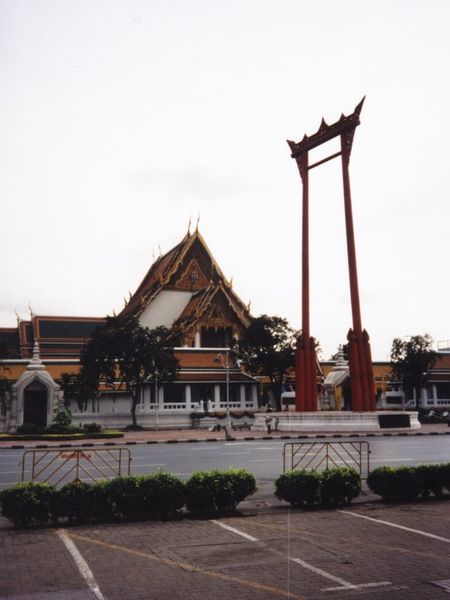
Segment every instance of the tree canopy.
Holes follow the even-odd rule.
[[[406,340],[399,338],[395,338],[392,343],[391,354],[391,365],[393,377],[401,381],[404,391],[416,390],[416,408],[419,409],[422,390],[427,378],[428,372],[436,362],[438,355],[432,348],[433,340],[429,334],[411,336]]]
[[[286,319],[274,316],[262,315],[253,319],[234,350],[252,375],[269,377],[275,396],[278,410],[280,408],[282,387],[289,369],[295,366],[295,356],[296,340],[298,333],[290,327]]]
[[[101,381],[111,386],[115,385],[127,391],[131,398],[131,407],[132,425],[136,425],[136,407],[141,398],[144,385],[153,379],[172,380],[176,378],[178,367],[178,362],[174,354],[173,338],[170,331],[165,327],[159,327],[152,329],[142,327],[136,317],[128,315],[120,315],[107,318],[105,323],[94,330],[92,337],[83,351],[80,360],[81,366],[79,382],[84,390],[97,390]]]

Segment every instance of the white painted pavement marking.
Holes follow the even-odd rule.
[[[223,452],[222,451],[221,456],[241,456],[250,454],[250,452],[244,452],[239,451],[235,452]]]
[[[392,527],[417,534],[426,537],[447,543],[450,543],[450,539],[439,536],[417,529],[411,528],[387,521],[347,511],[338,510],[340,513],[351,516],[368,520],[379,524],[383,524]]]
[[[162,467],[166,466],[166,463],[154,463],[148,464],[144,463],[144,464],[139,462],[139,459],[133,459],[133,466],[148,467]]]
[[[56,532],[73,558],[80,573],[87,583],[88,587],[95,595],[98,600],[105,600],[105,598],[101,592],[92,572],[84,558],[82,556],[75,544],[70,538],[66,530],[64,529],[60,529]]]
[[[316,574],[339,584],[339,587],[333,588],[326,588],[327,590],[332,591],[343,589],[357,589],[361,587],[375,587],[379,586],[390,585],[390,582],[380,582],[355,585],[329,573],[298,558],[288,556],[288,560],[295,563]],[[211,522],[252,542],[259,542],[260,540],[236,528],[216,520],[211,520]]]
[[[219,526],[248,540],[254,542],[258,542],[259,540],[258,539],[235,528],[216,520],[211,520],[211,522]]]
[[[369,588],[386,586],[391,585],[391,583],[387,581],[382,581],[380,582],[360,584],[359,584],[353,587],[360,588]],[[340,586],[339,587],[335,587],[323,588],[322,591],[337,591],[348,588]]]
[[[371,463],[382,463],[384,464],[392,462],[412,462],[415,460],[412,458],[401,458],[395,459],[391,458],[381,459],[372,459],[371,457]]]

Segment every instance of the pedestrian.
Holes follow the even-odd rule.
[[[265,422],[267,429],[267,433],[271,434],[272,418],[271,416],[266,416],[265,418]]]

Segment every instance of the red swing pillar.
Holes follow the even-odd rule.
[[[317,369],[316,346],[315,340],[310,334],[309,281],[309,193],[308,152],[304,152],[297,162],[302,182],[302,310],[302,331],[297,340],[296,357],[296,411],[318,411],[317,392]]]

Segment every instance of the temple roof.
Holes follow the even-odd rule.
[[[126,303],[122,313],[137,315],[144,326],[153,327],[164,325],[182,334],[188,332],[190,336],[199,320],[207,327],[228,327],[236,331],[247,327],[250,322],[249,309],[234,292],[230,281],[226,279],[198,230],[193,233],[188,232],[179,243],[153,263],[135,292]],[[105,317],[44,316],[31,314],[30,320],[19,320],[17,328],[0,328],[0,358],[31,358],[33,345],[37,341],[43,358],[76,359],[95,327],[105,322]]]
[[[190,329],[201,319],[205,317],[214,304],[221,304],[215,310],[225,323],[230,321],[239,323],[243,327],[247,327],[250,322],[249,309],[234,292],[230,281],[226,279],[200,233],[197,229],[194,233],[187,233],[180,243],[154,262],[135,292],[125,306],[123,313],[127,314],[131,313],[141,317],[144,325],[157,319],[166,320],[163,324],[176,330],[183,331]]]
[[[34,342],[39,342],[41,357],[54,357],[65,358],[78,357],[81,349],[91,336],[93,329],[104,322],[105,318],[91,317],[49,316],[32,315],[31,320],[20,320],[17,328],[0,328],[0,348],[6,348],[6,358],[31,358]]]

